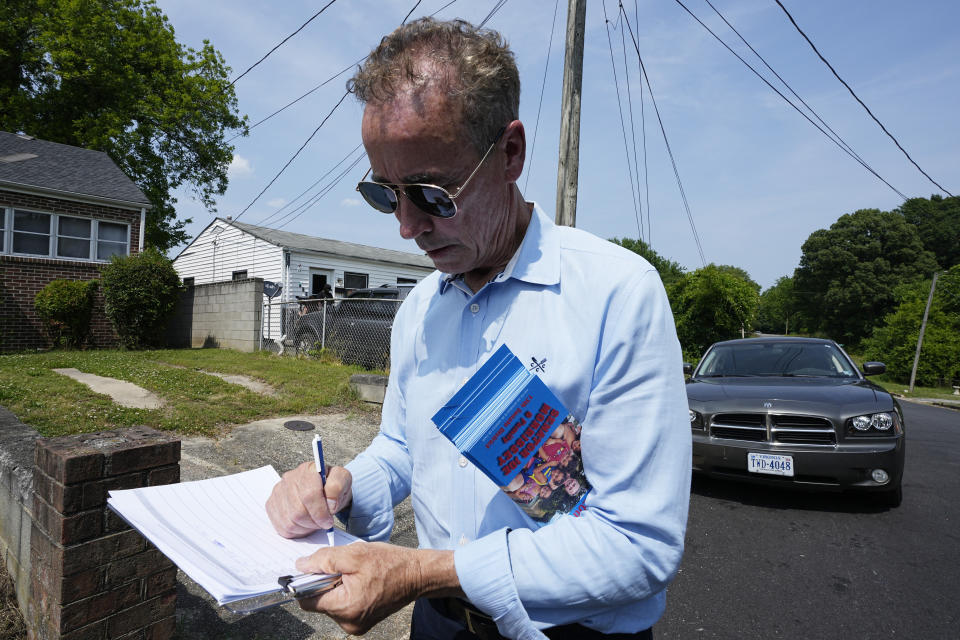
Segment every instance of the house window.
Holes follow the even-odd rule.
[[[193,277],[187,277],[182,279],[182,282],[185,287],[190,287],[194,286],[195,278]]]
[[[232,280],[236,281],[237,280],[242,280],[247,278],[247,270],[232,271]]]
[[[128,250],[129,234],[127,225],[114,223],[102,222],[98,222],[97,245],[97,260],[106,260],[115,255],[123,256],[128,254]]]
[[[398,286],[400,284],[415,284],[417,283],[417,279],[413,278],[397,277],[396,281],[397,281]]]
[[[368,285],[368,274],[348,272],[344,272],[344,289],[355,289],[366,288]]]
[[[12,210],[12,218],[0,208],[0,253],[10,253],[42,257],[78,260],[108,260],[115,255],[128,256],[130,249],[130,226],[125,224],[57,214],[19,210]],[[12,244],[7,247],[6,240],[7,234],[12,234]]]
[[[50,256],[50,231],[52,215],[48,214],[15,210],[13,226],[13,252],[22,254],[46,256]]]
[[[58,216],[57,249],[56,253],[57,257],[90,259],[92,220],[88,219]]]

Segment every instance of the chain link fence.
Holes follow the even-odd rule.
[[[367,369],[386,369],[389,364],[390,338],[393,320],[401,301],[396,299],[351,297],[339,299],[308,299],[291,302],[266,302],[264,307],[261,348],[281,354],[292,354],[318,357],[323,353],[329,354],[346,364],[355,364]]]

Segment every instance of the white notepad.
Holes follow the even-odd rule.
[[[140,532],[185,573],[207,591],[222,605],[273,594],[286,597],[254,601],[255,606],[227,607],[236,611],[247,612],[294,598],[293,590],[285,592],[278,581],[282,576],[300,576],[294,564],[297,559],[329,545],[326,532],[320,531],[299,539],[287,539],[276,533],[266,513],[265,504],[280,476],[270,465],[258,469],[226,476],[197,481],[109,492],[108,506]],[[340,582],[337,575],[301,576],[294,581],[294,586],[330,587]],[[336,528],[335,545],[349,544],[358,538]]]

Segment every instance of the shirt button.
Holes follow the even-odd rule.
[[[480,307],[478,303],[472,303],[470,307],[470,311],[475,314],[479,311]]]
[[[467,458],[464,456],[460,456],[458,463],[461,468],[466,467],[468,462]]]
[[[468,540],[465,535],[461,535],[461,537],[459,541],[459,545],[463,546],[463,545],[467,544]]]

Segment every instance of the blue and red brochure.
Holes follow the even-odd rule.
[[[548,387],[515,356],[507,346],[503,344],[432,418],[442,433],[470,460],[505,492],[535,521],[543,523],[565,514],[580,515],[584,508],[584,501],[591,488],[586,478],[580,454],[580,425]]]

